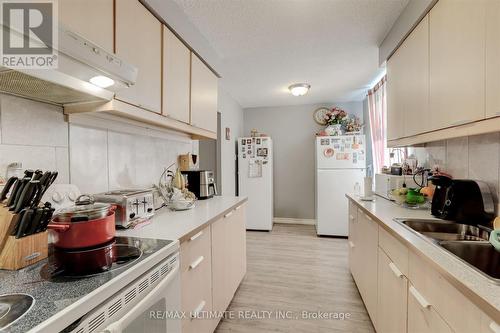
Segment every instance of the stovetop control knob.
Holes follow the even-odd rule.
[[[56,203],[58,203],[62,202],[64,198],[61,194],[62,193],[56,192],[54,192],[52,196],[52,200]]]
[[[78,196],[75,192],[72,191],[68,193],[68,196],[69,200],[73,202],[76,201],[76,200]]]

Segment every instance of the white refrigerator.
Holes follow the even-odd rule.
[[[272,138],[267,137],[243,137],[238,139],[238,183],[239,195],[248,197],[248,205],[246,211],[247,216],[246,221],[246,228],[250,230],[272,230],[273,224],[273,156]]]
[[[331,236],[348,236],[348,201],[344,194],[356,192],[355,187],[362,188],[365,175],[366,160],[365,147],[365,137],[362,135],[348,135],[342,136],[317,137],[315,153],[316,157],[316,227],[318,235]]]

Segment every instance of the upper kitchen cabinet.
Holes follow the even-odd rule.
[[[500,35],[500,1],[496,0],[487,0],[486,21],[486,117],[500,116]]]
[[[406,64],[402,69],[404,87],[402,90],[402,96],[404,107],[404,136],[409,136],[427,131],[429,127],[429,19],[427,15],[422,20],[408,37],[402,47],[402,52],[401,56]]]
[[[76,33],[87,39],[106,50],[113,53],[113,0],[58,0],[59,22],[65,27],[71,31]],[[92,24],[88,23],[90,19]]]
[[[425,132],[429,126],[428,122],[429,108],[429,56],[428,52],[429,48],[429,23],[427,15],[417,26],[393,55],[387,62],[387,92],[388,114],[387,119],[388,125],[388,139],[392,140]]]
[[[440,0],[429,13],[430,27],[430,120],[431,129],[438,129],[467,123],[485,118],[485,29],[486,7],[485,0],[470,1],[462,0]]]
[[[217,102],[218,80],[217,76],[194,54],[192,54],[191,59],[191,124],[196,127],[204,129],[213,132],[217,132]]]
[[[394,140],[404,136],[404,115],[405,113],[403,99],[403,95],[404,85],[402,79],[405,65],[403,56],[401,56],[401,48],[395,52],[387,62],[387,84],[386,88],[387,96],[387,140]]]
[[[120,57],[138,68],[138,75],[136,84],[134,86],[117,93],[116,98],[123,101],[157,113],[161,113],[161,108],[162,90],[161,86],[162,74],[161,70],[162,60],[162,24],[137,0],[118,0],[115,5],[115,42],[116,54]]]
[[[191,51],[164,25],[163,33],[163,114],[171,118],[187,123],[190,121],[190,82],[191,60]]]

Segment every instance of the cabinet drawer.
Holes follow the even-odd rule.
[[[213,324],[208,319],[200,318],[189,318],[192,314],[202,311],[212,311],[212,277],[210,235],[210,228],[208,227],[201,231],[182,243],[180,251],[181,263],[182,306],[182,310],[186,313],[187,318],[182,321],[183,332],[194,332],[198,333],[209,332]]]
[[[432,305],[429,305],[426,300],[415,287],[410,285],[408,295],[408,306],[407,333],[421,333],[425,332],[440,333],[452,333],[453,331],[439,314],[435,310]]]
[[[481,321],[481,313],[479,309],[461,293],[447,281],[434,269],[429,264],[412,252],[409,253],[409,279],[413,285],[419,292],[431,305],[455,332],[473,332],[477,331]]]
[[[481,316],[481,328],[480,332],[483,333],[500,333],[500,324],[499,324],[487,316],[486,314],[482,313]]]
[[[397,266],[402,273],[406,276],[408,276],[408,254],[409,252],[406,246],[404,245],[391,235],[384,229],[381,227],[379,227],[379,245],[382,249],[387,255]]]
[[[193,235],[187,240],[181,243],[180,250],[180,264],[181,272],[184,272],[188,270],[190,265],[195,261],[201,256],[205,257],[211,253],[210,227],[206,227],[206,228]]]

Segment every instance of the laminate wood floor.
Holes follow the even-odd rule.
[[[233,314],[234,318],[224,318],[216,329],[217,333],[236,332],[309,332],[313,333],[332,332],[375,332],[348,268],[348,245],[346,239],[326,238],[317,238],[314,226],[279,224],[275,224],[272,232],[247,231],[247,273],[228,310]],[[302,314],[303,310],[310,314],[319,312],[328,313],[334,318],[341,313],[347,313],[351,316],[346,320],[333,319],[303,319]],[[289,319],[275,319],[276,313],[288,316]],[[271,318],[267,318],[268,313],[263,311],[269,311]],[[262,318],[255,318],[258,314]]]

